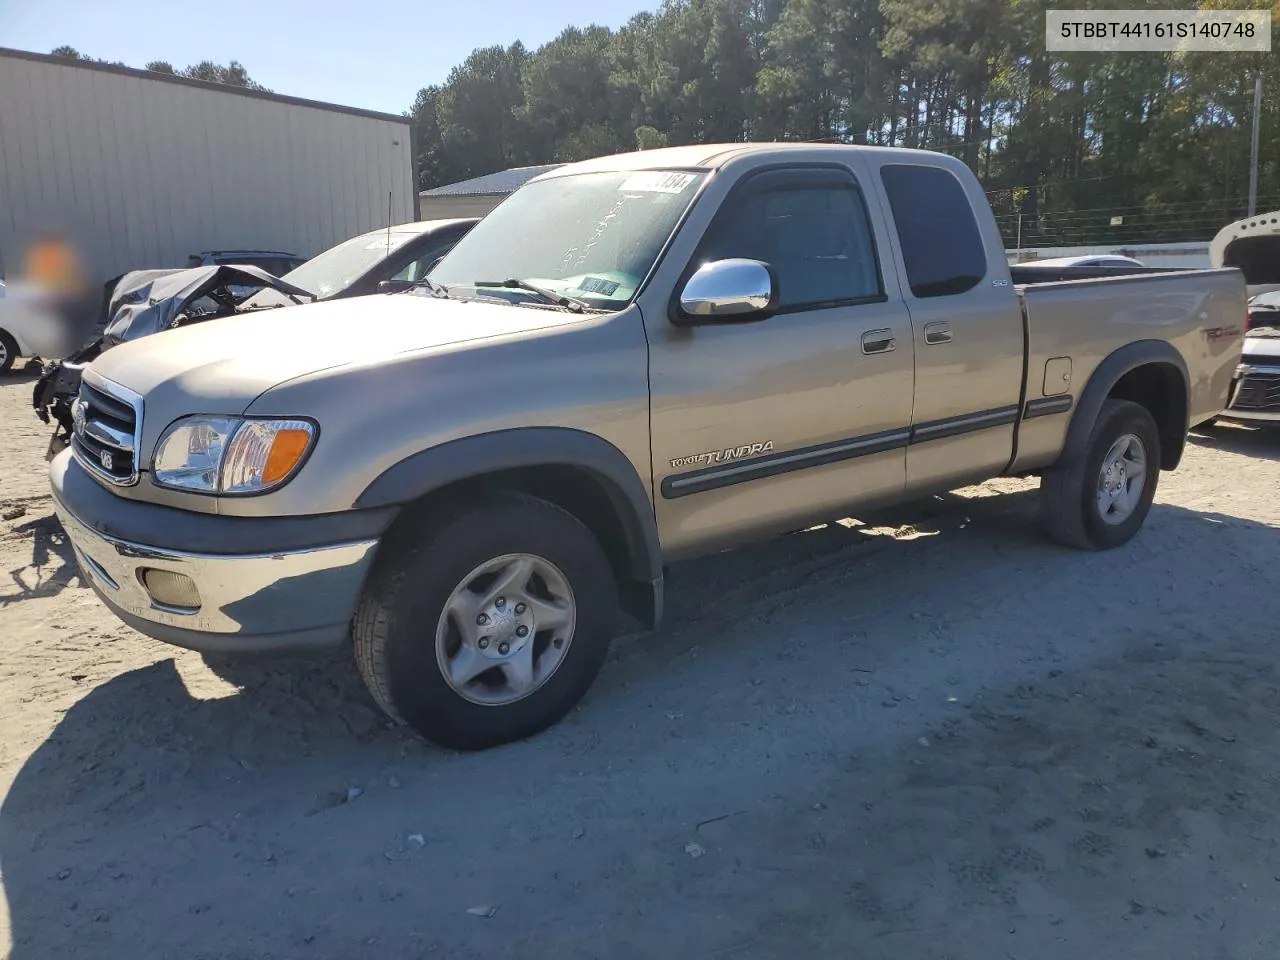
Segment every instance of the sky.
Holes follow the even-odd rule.
[[[272,0],[251,4],[191,4],[176,0],[0,0],[0,46],[44,53],[68,44],[84,54],[142,68],[148,61],[166,60],[179,69],[203,60],[241,62],[251,77],[274,92],[397,114],[409,109],[419,88],[441,82],[474,48],[521,41],[532,50],[570,25],[585,26],[594,23],[616,28],[640,10],[657,8],[658,0],[476,0],[412,3],[389,0]]]

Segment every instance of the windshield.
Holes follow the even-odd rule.
[[[1280,291],[1273,291],[1267,293],[1259,294],[1250,302],[1250,306],[1273,309],[1280,309]]]
[[[322,298],[342,291],[396,249],[415,237],[417,233],[390,231],[384,229],[357,236],[325,251],[286,274],[281,278]]]
[[[620,309],[631,301],[693,197],[706,174],[680,171],[620,171],[576,174],[530,183],[519,189],[472,229],[430,274],[430,278],[451,290],[519,279],[582,301],[596,309]],[[481,294],[525,302],[539,299],[536,295],[519,289],[480,289]]]

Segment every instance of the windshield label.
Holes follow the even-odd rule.
[[[585,292],[597,294],[608,297],[615,293],[620,285],[619,283],[596,277],[588,277],[578,284],[577,289]]]
[[[365,245],[364,249],[368,250],[395,249],[404,244],[410,238],[407,234],[398,236],[393,233],[389,238],[385,236],[371,241]]]
[[[697,179],[695,174],[658,171],[643,171],[632,174],[619,187],[619,192],[643,192],[673,194],[679,194]]]

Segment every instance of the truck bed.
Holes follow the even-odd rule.
[[[1026,401],[1059,397],[1061,406],[1075,403],[1099,364],[1117,349],[1140,340],[1165,340],[1177,350],[1189,375],[1188,424],[1194,425],[1220,413],[1227,403],[1232,376],[1240,355],[1245,318],[1238,309],[1243,299],[1243,279],[1236,269],[1186,269],[1094,267],[1042,268],[1015,265],[1010,272],[1022,306],[1026,348]],[[1013,471],[1033,471],[1051,464],[1062,448],[1070,417],[1044,416],[1022,422]]]

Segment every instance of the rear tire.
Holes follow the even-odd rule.
[[[18,347],[13,337],[4,330],[0,330],[0,374],[6,374],[11,370],[18,356]]]
[[[357,665],[370,693],[387,714],[441,747],[468,750],[481,749],[534,735],[558,721],[581,700],[600,670],[618,622],[616,586],[609,562],[595,537],[577,518],[548,502],[516,494],[497,494],[445,515],[410,524],[392,535],[381,550],[358,609],[353,630]]]
[[[1147,408],[1129,401],[1108,399],[1103,405],[1082,455],[1063,467],[1051,469],[1043,475],[1040,491],[1045,525],[1050,536],[1067,545],[1086,550],[1110,549],[1127,542],[1139,531],[1150,509],[1160,473],[1160,437],[1154,420]]]

